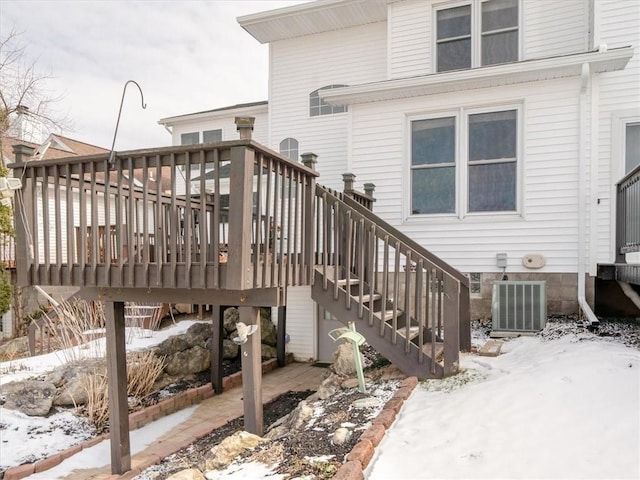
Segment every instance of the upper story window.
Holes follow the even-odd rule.
[[[222,130],[220,129],[215,129],[217,130],[213,130],[203,131],[203,143],[214,143],[222,141]]]
[[[464,205],[464,213],[517,211],[517,193],[518,109],[495,111],[468,112],[464,110],[451,115],[411,121],[411,169],[411,214],[452,214],[457,212],[456,205]]]
[[[286,138],[280,142],[279,147],[279,152],[286,156],[290,159],[294,161],[298,161],[299,151],[299,145],[298,141],[294,138]]]
[[[188,133],[185,133],[181,134],[181,145],[191,145],[198,144],[199,142],[199,132],[192,132]]]
[[[518,61],[518,4],[519,0],[474,0],[466,4],[436,10],[436,71],[440,72],[515,61]]]
[[[347,105],[339,106],[333,106],[326,103],[319,96],[318,91],[324,89],[329,89],[343,87],[348,85],[334,84],[323,87],[310,93],[309,98],[310,112],[310,116],[315,116],[326,115],[345,112],[347,111]]]

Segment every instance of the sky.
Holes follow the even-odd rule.
[[[32,1],[0,0],[0,37],[4,39],[12,29],[20,33],[29,60],[35,60],[39,72],[49,76],[46,87],[52,94],[64,97],[54,108],[73,122],[73,130],[62,133],[75,139],[106,148],[111,147],[124,84],[133,79],[141,86],[147,106],[143,111],[139,92],[131,83],[127,89],[115,145],[115,150],[122,150],[170,145],[172,136],[157,121],[162,118],[248,102],[267,100],[268,74],[268,46],[260,43],[240,27],[235,18],[240,16],[298,4],[304,0],[214,0],[160,1],[58,0]]]
[[[569,333],[547,341],[538,336],[507,340],[499,357],[482,357],[468,353],[461,356],[461,374],[442,380],[427,380],[416,387],[378,447],[364,475],[368,480],[449,478],[458,479],[640,479],[640,350],[620,344],[615,336],[604,337],[586,331]],[[20,458],[34,452],[56,452],[79,441],[73,437],[57,434],[51,427],[71,420],[62,413],[45,417],[29,417],[0,408],[0,440],[9,432],[0,454],[0,466],[20,464]],[[64,478],[77,468],[103,467],[108,464],[109,441],[104,441],[71,457],[52,469],[29,477],[35,479]],[[47,372],[64,360],[64,355],[52,354],[0,363],[3,383]],[[195,411],[192,406],[131,432],[132,454],[143,450],[152,439],[160,437],[188,418]],[[236,462],[216,475],[219,480],[262,479],[284,480],[283,475],[273,474],[265,464]],[[136,350],[156,344],[169,336],[184,332],[194,322],[183,321],[169,329],[157,332],[140,331],[138,335],[128,336],[127,350]],[[315,414],[321,414],[320,402],[311,404]],[[487,338],[474,337],[474,345],[481,346]],[[75,347],[77,353],[97,350]]]

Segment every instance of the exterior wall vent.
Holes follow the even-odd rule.
[[[521,332],[536,332],[541,330],[545,327],[547,310],[546,303],[546,281],[497,281],[493,284],[492,307],[492,331]]]

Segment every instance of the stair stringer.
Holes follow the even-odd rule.
[[[346,307],[347,293],[344,288],[338,288],[338,298],[334,299],[334,284],[333,279],[327,277],[327,290],[323,286],[323,274],[316,270],[316,276],[312,291],[312,299],[334,316],[337,320],[346,325],[350,322],[354,322],[359,333],[364,336],[368,344],[408,375],[423,379],[444,378],[444,367],[439,363],[432,360],[426,353],[422,353],[422,362],[419,348],[413,343],[409,341],[409,350],[407,354],[405,340],[398,336],[396,344],[392,340],[392,327],[385,323],[383,336],[379,335],[382,320],[374,313],[373,318],[373,326],[368,323],[369,313],[368,307],[366,305],[361,319],[358,314],[359,309],[357,301],[352,300],[350,309]]]

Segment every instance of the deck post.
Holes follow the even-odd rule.
[[[460,336],[459,314],[462,302],[458,301],[462,297],[460,287],[462,284],[449,276],[445,275],[443,281],[444,282],[442,298],[444,302],[443,314],[444,332],[444,375],[449,376],[457,374],[459,366]]]
[[[304,264],[304,282],[310,285],[313,283],[314,275],[314,267],[317,262],[315,248],[315,232],[316,222],[313,220],[316,215],[315,193],[316,185],[315,177],[308,177],[309,184],[305,190],[304,207],[304,215],[308,222],[303,237],[305,257],[303,260]],[[317,155],[309,152],[301,155],[301,162],[308,168],[316,170],[317,160]]]
[[[17,284],[20,286],[26,286],[31,284],[31,270],[33,267],[33,256],[29,250],[30,243],[27,239],[27,232],[31,231],[33,223],[33,215],[32,194],[34,187],[34,178],[25,176],[22,179],[22,196],[16,196],[16,202],[22,202],[22,205],[17,205],[17,210],[21,211],[24,215],[16,215],[15,228],[15,258],[17,267]],[[28,157],[32,156],[34,148],[24,145],[13,145],[13,152],[17,166],[14,170],[14,177],[19,176],[22,172],[20,165],[25,163]]]
[[[286,309],[286,305],[278,306],[277,327],[276,336],[277,338],[276,343],[277,357],[278,367],[284,367],[286,363]]]
[[[233,290],[243,290],[252,288],[251,242],[253,199],[253,176],[255,160],[255,150],[243,147],[231,147],[230,184],[229,211],[234,213],[229,217],[229,226],[227,270],[227,288]]]
[[[261,436],[263,435],[263,426],[262,381],[261,348],[260,315],[260,310],[258,307],[238,306],[239,316],[239,320],[248,326],[253,325],[257,325],[257,331],[247,337],[247,341],[241,347],[241,358],[242,368],[243,390],[244,422],[245,430],[250,433]]]
[[[461,351],[467,352],[471,352],[471,331],[470,306],[469,287],[460,282],[459,305],[459,326],[460,330],[459,339],[460,344],[459,346]]]
[[[211,382],[215,393],[220,395],[223,391],[223,331],[224,307],[217,305],[212,305],[212,331],[211,354]]]
[[[127,392],[127,377],[126,358],[124,302],[105,302],[106,324],[106,345],[108,381],[109,412],[111,455],[111,474],[121,474],[131,469],[131,460]]]

